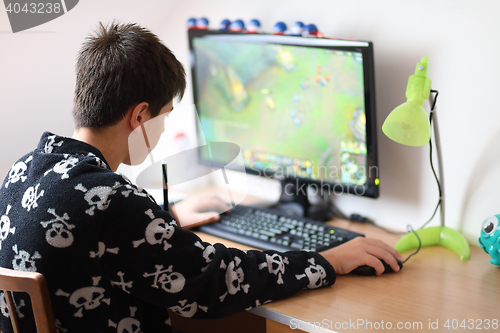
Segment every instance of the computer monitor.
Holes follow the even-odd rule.
[[[195,29],[188,30],[194,100],[206,142],[233,142],[241,147],[246,173],[285,180],[287,184],[306,185],[336,193],[346,193],[375,198],[379,196],[373,46],[371,42],[280,35],[236,33]],[[205,154],[200,160],[206,163],[218,163]]]

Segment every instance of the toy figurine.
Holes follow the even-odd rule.
[[[241,19],[237,19],[231,23],[229,27],[230,31],[235,32],[241,32],[245,31],[245,27],[244,23]]]
[[[292,27],[291,27],[290,31],[290,35],[293,36],[302,36],[303,31],[305,26],[303,22],[299,21],[296,21]]]
[[[220,24],[219,30],[222,31],[229,31],[229,29],[231,22],[227,19],[223,19]]]
[[[206,30],[208,29],[208,25],[209,23],[208,19],[207,19],[203,17],[196,20],[196,27],[201,30]]]
[[[307,37],[316,37],[318,33],[318,30],[315,24],[309,24],[305,26],[303,30],[302,36]]]
[[[277,35],[284,35],[286,30],[287,30],[287,27],[285,23],[280,21],[281,22],[278,22],[274,25],[272,34]]]
[[[482,248],[490,255],[492,259],[490,260],[491,264],[500,265],[500,230],[499,221],[500,215],[493,215],[495,216],[488,217],[483,223],[481,231],[481,235],[478,240]]]
[[[196,19],[194,18],[189,18],[186,23],[187,28],[190,29],[194,29],[198,28],[196,26]]]
[[[260,33],[261,26],[260,21],[259,21],[256,19],[252,19],[248,24],[246,32],[249,33]]]

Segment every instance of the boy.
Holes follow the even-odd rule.
[[[61,137],[51,133],[44,133],[36,149],[23,157],[13,166],[0,189],[1,232],[0,237],[0,266],[21,270],[41,272],[46,278],[58,328],[64,332],[117,332],[123,324],[132,325],[143,332],[171,332],[167,308],[188,317],[211,318],[224,316],[291,295],[305,288],[327,287],[334,283],[336,274],[344,274],[361,265],[373,266],[379,275],[384,270],[380,258],[398,272],[397,259],[402,260],[401,254],[378,240],[359,238],[321,254],[297,251],[282,253],[271,251],[241,251],[203,242],[193,233],[180,227],[168,212],[161,209],[148,194],[115,172],[120,163],[130,164],[128,141],[130,133],[151,119],[165,115],[172,111],[172,100],[176,97],[182,98],[186,83],[183,67],[154,34],[136,24],[112,24],[107,27],[100,25],[95,35],[87,39],[78,55],[74,109],[76,128],[72,138]],[[173,213],[210,223],[219,217],[214,213],[197,213],[205,208],[226,205],[214,196],[191,198],[176,206]],[[322,279],[314,285],[306,278],[297,278],[312,266],[321,272]],[[23,316],[22,325],[32,325],[24,305],[28,301],[18,297],[16,301]],[[283,262],[283,268],[278,274],[270,268],[273,261]],[[10,330],[3,320],[2,332]]]

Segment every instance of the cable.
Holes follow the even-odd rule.
[[[402,235],[412,232],[416,237],[418,241],[418,246],[417,250],[409,255],[403,262],[404,263],[411,257],[415,255],[420,251],[422,244],[421,239],[410,224],[407,225],[407,232],[399,232],[391,230],[375,223],[372,219],[356,214],[352,214],[348,216],[335,206],[328,194],[328,203],[333,214],[338,217],[348,220],[356,222],[369,224],[391,234]],[[432,139],[429,139],[429,153],[431,169],[432,171],[438,187],[439,196],[437,204],[430,219],[422,225],[419,229],[422,229],[430,223],[434,218],[440,206],[441,206],[442,194],[441,182],[437,176],[434,166],[433,159]],[[434,100],[430,110],[429,121],[430,125],[432,125],[434,111],[439,93],[436,89],[430,92],[435,94]]]
[[[330,197],[330,192],[324,199],[329,207],[332,214],[342,219],[356,222],[369,224],[391,234],[400,235],[404,235],[411,232],[415,235],[418,241],[418,246],[417,250],[409,255],[403,262],[404,263],[411,257],[415,255],[420,251],[422,244],[421,239],[410,224],[407,225],[407,232],[400,232],[392,230],[377,224],[371,219],[358,214],[352,214],[348,216],[339,209],[333,202]],[[434,218],[440,206],[441,206],[442,194],[441,182],[437,176],[434,166],[433,159],[432,139],[429,139],[429,153],[431,169],[437,184],[439,195],[438,202],[430,219],[422,225],[419,229],[422,229],[430,223]],[[439,93],[437,90],[431,90],[430,92],[435,94],[434,100],[430,110],[429,120],[429,124],[432,125],[433,116],[435,107]]]
[[[431,169],[436,180],[438,188],[439,194],[438,204],[437,204],[433,214],[429,220],[423,225],[418,229],[422,229],[433,220],[437,211],[441,204],[442,192],[440,180],[438,178],[434,167],[433,160],[433,156],[432,139],[429,140],[430,156],[430,161]],[[430,125],[432,125],[433,115],[438,95],[438,91],[434,90],[431,90],[432,93],[436,93],[435,99],[430,111],[429,120]]]
[[[439,207],[441,206],[442,190],[440,181],[436,173],[433,162],[433,156],[432,141],[430,138],[429,142],[430,154],[430,162],[431,168],[438,186],[439,195],[438,202],[434,211],[430,219],[418,229],[423,229],[427,225],[433,220],[436,214]],[[411,225],[407,225],[408,232],[412,232],[417,238],[419,244],[417,250],[406,258],[403,263],[407,261],[411,257],[415,255],[420,251],[421,247],[421,240],[420,238]],[[434,101],[430,109],[429,122],[431,126],[432,124],[434,110],[439,92],[436,90],[431,90],[431,93],[435,93]]]
[[[420,251],[422,243],[420,238],[411,225],[407,225],[407,228],[408,232],[413,232],[416,237],[417,237],[418,241],[418,247],[416,251],[408,256],[402,263],[404,264],[407,261],[413,256],[417,254]]]

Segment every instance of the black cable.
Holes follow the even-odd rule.
[[[436,180],[439,194],[438,203],[431,218],[423,225],[418,229],[422,229],[433,220],[437,211],[441,204],[442,192],[440,180],[438,179],[434,166],[433,162],[433,158],[432,139],[429,140],[430,154],[430,161],[431,169]],[[435,107],[438,95],[439,94],[437,90],[431,90],[431,93],[435,93],[436,95],[434,99],[434,101],[430,111],[429,120],[430,125],[432,125],[433,116],[434,112],[434,107]]]
[[[417,250],[409,255],[403,262],[404,263],[411,257],[415,255],[420,251],[422,244],[421,240],[419,236],[416,232],[411,225],[407,225],[407,232],[401,232],[393,231],[377,224],[372,220],[366,217],[356,214],[352,214],[346,219],[357,222],[370,224],[376,227],[389,233],[399,235],[403,235],[412,232],[416,237],[418,241],[418,246]],[[436,173],[434,166],[433,159],[433,154],[432,141],[433,140],[429,139],[429,153],[431,169],[437,184],[438,188],[439,195],[438,202],[430,219],[418,229],[423,229],[427,225],[433,220],[438,210],[441,205],[442,195],[442,190],[440,181]],[[430,110],[429,122],[432,127],[433,116],[436,103],[439,92],[436,90],[431,90],[430,92],[435,94],[434,100]],[[342,218],[348,217],[343,213],[336,207],[332,204],[335,210],[331,209],[333,213]],[[336,211],[341,213],[337,215]]]
[[[418,247],[416,251],[408,256],[403,262],[404,263],[411,257],[415,255],[420,251],[422,244],[421,239],[411,225],[407,224],[407,232],[400,232],[389,229],[375,223],[372,219],[356,214],[352,214],[348,216],[335,206],[330,197],[328,192],[328,199],[326,200],[332,214],[342,219],[356,222],[369,224],[391,234],[400,235],[404,235],[411,232],[415,235],[418,241]],[[438,188],[439,195],[438,202],[430,219],[422,225],[419,229],[423,229],[427,225],[433,220],[440,206],[441,206],[442,194],[441,182],[437,176],[434,166],[433,159],[432,139],[429,139],[430,161],[431,169],[435,178]],[[434,100],[430,110],[429,121],[430,125],[432,126],[433,115],[439,92],[436,90],[431,90],[430,92],[435,94]]]
[[[441,205],[442,195],[442,190],[440,181],[436,173],[433,162],[433,156],[432,141],[430,138],[429,142],[430,154],[430,162],[431,168],[438,186],[439,195],[438,202],[434,211],[430,219],[418,229],[423,229],[427,225],[433,220],[436,214],[438,209]],[[412,227],[411,225],[407,225],[408,232],[412,232],[417,238],[419,246],[415,252],[411,254],[405,259],[403,263],[407,261],[411,257],[415,255],[420,251],[421,245],[421,239]],[[430,125],[432,125],[433,115],[438,95],[439,94],[437,90],[431,90],[431,93],[435,93],[434,101],[430,111],[429,120]]]
[[[409,260],[409,258],[410,258],[415,255],[420,251],[422,243],[420,238],[411,225],[407,225],[407,228],[408,232],[413,232],[416,237],[417,237],[418,243],[418,247],[416,251],[408,256],[402,263],[404,264],[405,262]]]

